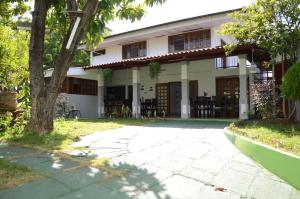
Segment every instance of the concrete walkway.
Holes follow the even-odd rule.
[[[140,127],[131,126],[99,133],[84,137],[73,145],[90,148],[89,156],[106,157],[111,157],[110,166],[115,169],[126,172],[122,177],[113,177],[106,173],[93,168],[86,167],[73,170],[79,165],[75,161],[55,158],[53,154],[37,153],[33,150],[9,146],[0,149],[0,157],[16,157],[14,161],[20,164],[26,165],[49,174],[48,178],[40,180],[11,189],[0,191],[0,199],[30,199],[72,199],[76,198],[89,199],[129,198],[148,199],[236,199],[264,199],[268,198],[277,199],[300,199],[300,193],[280,179],[264,169],[235,149],[225,137],[222,129],[227,124],[220,122],[171,121]],[[85,155],[80,151],[73,151],[73,155]]]

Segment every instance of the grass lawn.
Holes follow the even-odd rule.
[[[0,132],[0,142],[3,141],[35,146],[37,146],[45,149],[66,151],[70,149],[70,145],[74,142],[78,140],[80,136],[88,135],[96,132],[108,130],[122,127],[126,125],[142,125],[152,123],[156,121],[154,120],[128,119],[81,119],[77,120],[56,120],[54,123],[54,131],[47,135],[39,136],[34,133],[23,132],[16,134],[14,134],[7,132],[1,135]]]
[[[289,123],[279,120],[274,121],[239,121],[231,124],[229,128],[233,132],[247,137],[274,147],[294,154],[300,156],[300,125],[298,124]]]
[[[27,183],[37,179],[43,178],[44,176],[37,172],[33,171],[28,168],[24,166],[17,165],[6,160],[2,159],[0,159],[0,190],[3,189],[10,188],[20,184]]]

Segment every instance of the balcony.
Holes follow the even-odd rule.
[[[239,60],[238,56],[230,56],[228,57],[224,57],[216,58],[215,64],[216,69],[222,69],[231,68],[235,68],[239,67]]]

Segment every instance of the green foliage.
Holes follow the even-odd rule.
[[[46,34],[45,43],[45,48],[43,56],[43,61],[44,65],[48,68],[51,68],[54,64],[54,62],[60,51],[62,43],[61,41],[63,40],[63,35],[59,32],[50,32]],[[71,66],[77,66],[88,65],[89,63],[89,55],[86,51],[78,50],[75,53],[75,55],[71,64]]]
[[[7,131],[10,127],[13,119],[12,114],[11,112],[7,112],[3,113],[0,113],[0,134],[1,136],[1,132]]]
[[[27,11],[29,10],[29,6],[25,3],[30,2],[27,0],[1,0],[0,3],[0,27],[1,25],[10,26],[14,26],[14,28],[16,24],[14,22],[13,17],[19,17]]]
[[[149,66],[150,78],[153,79],[157,78],[161,71],[161,67],[160,63],[156,62],[152,62],[147,66]]]
[[[281,93],[283,96],[284,97],[291,100],[300,100],[300,62],[298,62],[288,69],[282,80],[282,84],[280,88],[281,92]]]
[[[121,116],[124,118],[129,118],[131,113],[130,108],[127,106],[126,106],[123,104],[121,108]]]
[[[22,130],[27,121],[29,117],[29,110],[30,106],[29,97],[29,81],[28,62],[29,40],[29,33],[25,31],[19,31],[13,30],[9,27],[0,26],[0,88],[9,90],[13,90],[17,91],[17,98],[19,103],[18,108],[19,112],[14,119],[11,113],[3,113],[0,117],[0,130],[5,131],[18,131]]]
[[[86,33],[83,42],[90,48],[94,48],[103,41],[104,37],[109,35],[110,29],[107,28],[107,24],[111,21],[115,20],[116,18],[129,20],[133,22],[142,18],[145,13],[145,6],[151,6],[165,2],[165,0],[145,0],[142,4],[138,4],[133,0],[100,0],[98,8],[95,14],[88,22],[85,28]],[[64,35],[68,32],[68,28],[70,25],[70,19],[68,15],[65,11],[67,6],[66,1],[56,1],[50,9],[48,13],[47,27],[53,31],[57,32],[59,34],[63,35],[57,42],[61,44]],[[77,10],[82,10],[85,5],[86,1],[84,0],[78,1],[78,6]]]
[[[278,120],[256,120],[240,121],[230,124],[229,129],[235,133],[245,136],[249,138],[283,150],[294,154],[300,156],[300,128],[299,124],[277,119]]]
[[[28,82],[29,75],[28,70],[28,59],[29,45],[28,47],[29,41],[29,33],[24,31],[15,31],[8,27],[0,26],[0,36],[1,34],[0,41],[0,87],[4,89],[8,89],[15,88],[20,84],[24,82]]]
[[[257,111],[258,116],[263,119],[269,119],[276,118],[278,115],[278,110],[280,109],[275,109],[275,113],[274,110],[274,104],[275,106],[278,104],[279,100],[279,96],[278,96],[275,91],[275,95],[274,96],[273,87],[273,81],[267,81],[269,82],[256,83],[252,85],[251,86],[251,94],[253,102]]]
[[[237,11],[230,15],[235,21],[223,25],[221,29],[220,33],[224,35],[229,35],[236,39],[238,45],[249,44],[255,44],[259,47],[267,50],[270,54],[273,62],[278,55],[286,55],[295,61],[296,59],[296,52],[300,39],[300,29],[299,31],[300,23],[300,0],[258,0],[249,6],[243,8],[239,11]]]
[[[109,68],[105,68],[104,70],[103,68],[103,75],[105,80],[108,81],[112,79],[113,74],[113,70]]]

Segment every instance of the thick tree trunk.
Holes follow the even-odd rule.
[[[45,134],[51,132],[53,129],[53,111],[56,99],[72,60],[78,44],[82,39],[84,35],[84,29],[88,21],[94,14],[98,7],[98,0],[88,0],[80,16],[81,20],[75,33],[70,48],[66,48],[74,23],[71,23],[68,32],[65,36],[61,50],[54,64],[54,70],[49,85],[45,84],[43,72],[43,63],[42,59],[44,47],[45,28],[46,14],[52,1],[36,0],[32,20],[29,61],[30,77],[31,101],[31,118],[26,127],[27,131],[36,132],[40,134]],[[76,6],[67,6],[70,7],[76,8]]]
[[[31,117],[26,127],[27,131],[31,131],[41,133],[41,134],[47,132],[53,128],[53,125],[50,120],[46,118],[45,109],[44,105],[46,97],[46,90],[43,72],[43,61],[42,59],[44,47],[45,27],[46,16],[49,8],[49,3],[42,0],[36,0],[34,10],[32,16],[31,35],[30,42],[29,59],[30,81],[30,87],[31,109]]]

